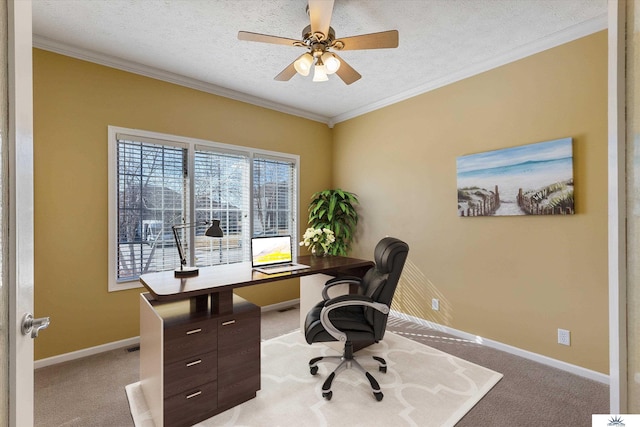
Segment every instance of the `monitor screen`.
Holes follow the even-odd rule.
[[[262,237],[252,238],[251,244],[252,258],[252,266],[256,267],[273,264],[290,262],[292,261],[291,238],[290,236],[273,236],[269,237]]]

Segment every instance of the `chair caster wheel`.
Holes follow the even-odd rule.
[[[385,366],[380,366],[379,369],[380,372],[385,373],[387,372],[387,367]]]
[[[310,367],[310,371],[311,375],[316,375],[318,371],[318,367],[316,366],[312,367]]]
[[[330,392],[324,392],[322,393],[322,397],[328,401],[330,401],[332,397],[332,391],[328,391]]]
[[[381,392],[376,392],[378,393],[373,393],[375,398],[376,398],[377,401],[381,401],[383,398],[383,393]]]

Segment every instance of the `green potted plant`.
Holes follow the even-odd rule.
[[[308,208],[309,216],[308,224],[310,228],[319,229],[329,228],[335,234],[335,241],[328,247],[328,254],[346,256],[350,249],[351,243],[354,237],[358,220],[358,215],[354,206],[359,203],[356,195],[350,192],[339,189],[331,189],[317,192],[313,194]]]

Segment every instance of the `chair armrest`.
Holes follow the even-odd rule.
[[[363,305],[362,302],[374,302],[371,297],[363,295],[351,294],[347,294],[345,295],[341,295],[330,299],[324,302],[324,307],[331,307],[336,304],[346,302],[350,302],[353,304],[345,304],[348,305]],[[345,306],[344,304],[340,306]]]
[[[343,277],[338,277],[331,279],[326,282],[324,287],[322,291],[322,295],[324,302],[330,299],[328,292],[329,288],[337,285],[344,284],[355,284],[360,286],[362,281],[360,278],[353,276],[347,276]]]
[[[341,307],[354,306],[363,306],[370,307],[384,314],[388,314],[390,310],[387,305],[373,301],[370,297],[358,295],[343,295],[326,301],[321,313],[320,318],[321,323],[328,333],[338,341],[345,342],[347,338],[346,334],[335,327],[329,318],[329,313],[333,310]]]

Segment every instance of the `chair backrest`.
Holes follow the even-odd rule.
[[[374,301],[382,303],[390,307],[400,277],[408,254],[409,248],[406,243],[398,239],[390,237],[384,237],[376,246],[374,254],[375,267],[369,270],[363,278],[362,283],[363,294],[372,298]],[[376,340],[380,340],[384,335],[388,316],[372,308],[365,308],[365,316],[367,320],[373,327]]]

